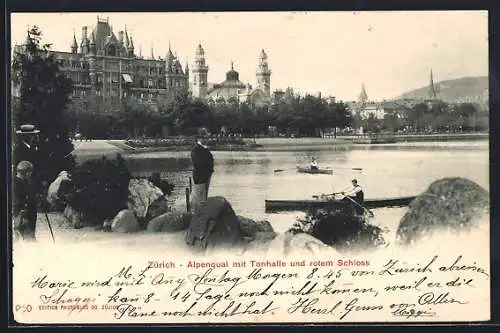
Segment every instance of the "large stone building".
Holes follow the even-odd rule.
[[[195,62],[192,71],[192,80],[191,89],[194,97],[205,100],[210,103],[247,103],[258,106],[264,105],[271,102],[271,89],[270,85],[271,69],[269,71],[267,54],[262,50],[259,57],[256,75],[256,86],[254,89],[251,84],[240,81],[239,73],[234,69],[234,65],[231,61],[231,68],[226,74],[226,79],[222,82],[215,84],[208,83],[208,67],[206,63],[205,52],[202,46],[198,45],[195,56]]]
[[[109,20],[97,17],[96,27],[90,28],[84,25],[79,41],[74,35],[68,51],[52,51],[62,64],[61,69],[73,80],[72,99],[77,99],[89,96],[97,96],[112,102],[118,102],[131,96],[136,97],[140,102],[152,104],[167,103],[171,101],[181,92],[190,91],[194,97],[210,102],[245,102],[255,105],[261,105],[271,102],[270,83],[271,72],[268,67],[267,54],[262,49],[258,62],[256,74],[256,87],[240,81],[238,72],[234,70],[233,63],[226,75],[226,80],[217,84],[208,83],[208,67],[202,46],[198,44],[190,83],[189,65],[182,66],[176,54],[172,53],[170,46],[165,58],[155,57],[152,47],[150,56],[143,58],[141,50],[138,55],[132,36],[124,29],[115,34]],[[23,45],[15,45],[15,51],[22,51]],[[17,88],[13,86],[13,94],[16,95]]]
[[[91,30],[86,26],[82,27],[82,33],[78,44],[76,36],[73,37],[69,52],[57,51],[52,51],[61,62],[63,71],[73,80],[72,98],[75,99],[92,95],[99,96],[106,100],[119,101],[130,96],[134,96],[144,103],[157,103],[161,101],[170,101],[180,92],[189,88],[189,69],[187,64],[183,68],[177,56],[169,49],[165,58],[155,58],[151,47],[151,55],[147,58],[137,54],[132,36],[128,34],[126,29],[118,31],[118,36],[114,33],[108,19],[103,19],[98,17],[96,26]],[[16,50],[20,50],[23,46],[16,46]]]

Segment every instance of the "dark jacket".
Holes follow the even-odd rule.
[[[26,180],[20,178],[16,176],[14,180],[13,193],[13,206],[12,208],[13,216],[18,216],[23,210],[23,217],[29,220],[36,219],[37,213],[37,200],[36,191],[32,183]]]
[[[213,156],[208,149],[196,144],[196,145],[191,152],[191,157],[193,165],[193,180],[194,184],[203,184],[208,182],[211,176],[214,171],[214,161]]]

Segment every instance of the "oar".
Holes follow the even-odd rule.
[[[354,170],[358,170],[360,171],[364,169],[360,168],[353,168],[339,167],[335,167],[335,169],[339,169]]]
[[[295,169],[289,168],[291,169],[275,169],[274,172],[281,172],[289,170],[295,170],[300,167],[298,166],[297,165]]]
[[[369,215],[369,216],[373,218],[374,217],[374,213],[373,212],[369,210],[365,207],[361,205],[357,202],[348,196],[344,196],[347,198],[355,204],[366,211]]]
[[[338,169],[347,170],[352,170],[361,171],[364,169],[360,168],[343,168],[335,167],[337,168],[333,168],[333,170],[340,170]],[[291,169],[275,169],[274,172],[282,172],[288,170],[293,170]],[[323,169],[327,170],[332,169],[331,167],[326,167]]]
[[[333,193],[327,194],[322,194],[322,196],[332,196],[343,193],[341,192],[337,192]],[[312,197],[317,199],[318,198],[321,196],[317,195],[313,195]]]

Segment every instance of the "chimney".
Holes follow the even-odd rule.
[[[84,42],[87,38],[87,26],[83,26],[82,29],[82,40],[84,40]]]

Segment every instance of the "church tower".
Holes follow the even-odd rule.
[[[365,86],[363,82],[362,87],[359,97],[358,102],[361,104],[366,104],[368,101],[368,96],[365,87]]]
[[[431,68],[430,73],[430,82],[429,87],[428,98],[431,100],[435,100],[436,98],[436,91],[433,80],[433,72]]]
[[[263,48],[259,57],[259,62],[257,71],[256,75],[257,81],[257,87],[261,89],[265,92],[268,97],[270,96],[270,84],[271,70],[269,70],[268,66],[268,62],[267,55],[264,50]]]
[[[206,65],[205,56],[204,50],[201,45],[198,45],[195,56],[195,61],[194,66],[192,70],[193,78],[192,89],[192,93],[193,97],[204,99],[206,97],[208,84],[207,82],[208,72],[208,66]]]

